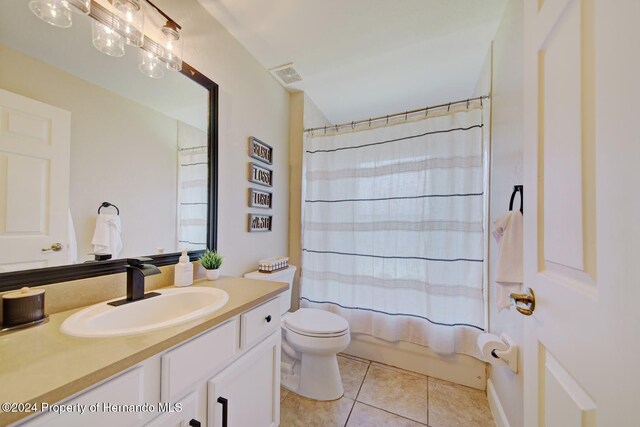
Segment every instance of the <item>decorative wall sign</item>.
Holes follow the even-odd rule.
[[[255,183],[269,187],[273,187],[273,171],[263,167],[253,162],[249,162],[250,168],[250,174],[249,181]]]
[[[267,144],[254,137],[249,137],[249,156],[253,158],[261,161],[266,163],[270,165],[273,163],[273,148]]]
[[[272,231],[272,217],[273,216],[269,215],[249,214],[249,223],[248,227],[250,232],[257,232]]]
[[[249,190],[249,207],[253,207],[271,209],[272,207],[272,192],[263,191],[251,188]]]

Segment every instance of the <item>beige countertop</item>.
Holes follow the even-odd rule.
[[[229,295],[229,301],[225,306],[211,315],[180,325],[148,333],[123,337],[103,338],[81,338],[64,335],[59,330],[61,323],[80,308],[51,315],[47,323],[27,329],[0,335],[0,402],[23,403],[56,403],[115,374],[186,340],[276,296],[288,288],[284,283],[262,281],[231,277],[224,277],[216,281],[199,280],[193,286],[208,286],[225,290]],[[25,413],[4,412],[0,408],[0,425],[7,425],[31,414]]]

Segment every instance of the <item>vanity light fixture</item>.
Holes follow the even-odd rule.
[[[124,44],[139,47],[139,68],[142,73],[152,78],[161,78],[164,74],[164,68],[181,72],[182,64],[183,41],[180,32],[182,28],[159,8],[150,1],[146,0],[107,0],[114,8],[110,9],[94,0],[29,0],[29,8],[34,14],[47,23],[59,27],[66,28],[72,25],[72,13],[87,14],[93,19],[92,26],[92,41],[94,46],[102,52],[113,57],[122,57],[125,52]],[[150,11],[148,6],[156,10],[160,15],[166,19],[166,23],[161,29],[162,34],[160,42],[153,40],[144,34],[145,10]]]
[[[152,78],[160,78],[164,76],[164,68],[163,64],[158,55],[154,54],[154,53],[144,49],[140,49],[139,56],[140,54],[139,70],[145,75]]]
[[[109,26],[94,20],[92,23],[92,41],[94,46],[103,53],[115,57],[120,57],[124,55],[125,51],[125,39]]]
[[[162,28],[162,32],[165,37],[163,44],[163,52],[162,57],[166,64],[166,67],[176,71],[180,71],[182,67],[182,48],[183,42],[180,36],[179,29],[181,28],[173,21],[169,20]]]
[[[32,13],[42,20],[54,26],[62,28],[67,28],[72,25],[71,10],[66,0],[31,0],[29,3],[29,7]]]
[[[90,13],[91,4],[91,0],[30,0],[29,5],[30,11],[44,21],[54,26],[62,28],[69,28],[72,24],[72,12],[86,15]]]
[[[139,0],[110,0],[110,2],[117,11],[120,19],[116,21],[119,31],[125,38],[127,44],[133,46],[141,47],[144,42],[144,14]]]

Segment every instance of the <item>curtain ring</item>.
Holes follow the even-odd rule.
[[[336,123],[335,128],[336,133],[338,133],[338,126]]]
[[[467,99],[466,106],[467,109],[469,109],[470,101],[470,99]]]
[[[405,111],[405,121],[408,120],[408,111]]]
[[[326,136],[327,127],[326,125],[324,128],[324,133]]]
[[[481,97],[480,98],[480,102],[481,108],[483,105],[483,99],[485,98]]]
[[[372,119],[370,118],[369,117],[369,122],[368,126],[371,127],[371,123]]]
[[[352,120],[351,124],[352,130],[355,130],[354,120],[353,122]]]
[[[386,124],[388,124],[389,120],[389,115],[387,115],[386,118]]]
[[[448,104],[447,112],[449,112],[450,111],[451,103]]]
[[[429,117],[428,116],[429,107],[426,107],[425,112],[425,117]]]

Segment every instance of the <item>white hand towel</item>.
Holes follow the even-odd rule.
[[[67,260],[69,264],[75,264],[78,262],[77,257],[77,240],[73,220],[70,209],[68,211],[68,247]]]
[[[523,281],[523,219],[522,214],[519,210],[510,211],[494,222],[494,225],[492,233],[498,246],[498,254],[496,264],[496,274],[495,281],[498,285],[496,291],[496,303],[499,311],[505,308],[510,307],[511,303],[509,297],[512,292],[520,292]]]
[[[96,221],[96,225],[92,241],[95,253],[104,253],[111,254],[113,259],[117,258],[123,246],[121,238],[121,223],[119,215],[113,214],[98,214]]]

